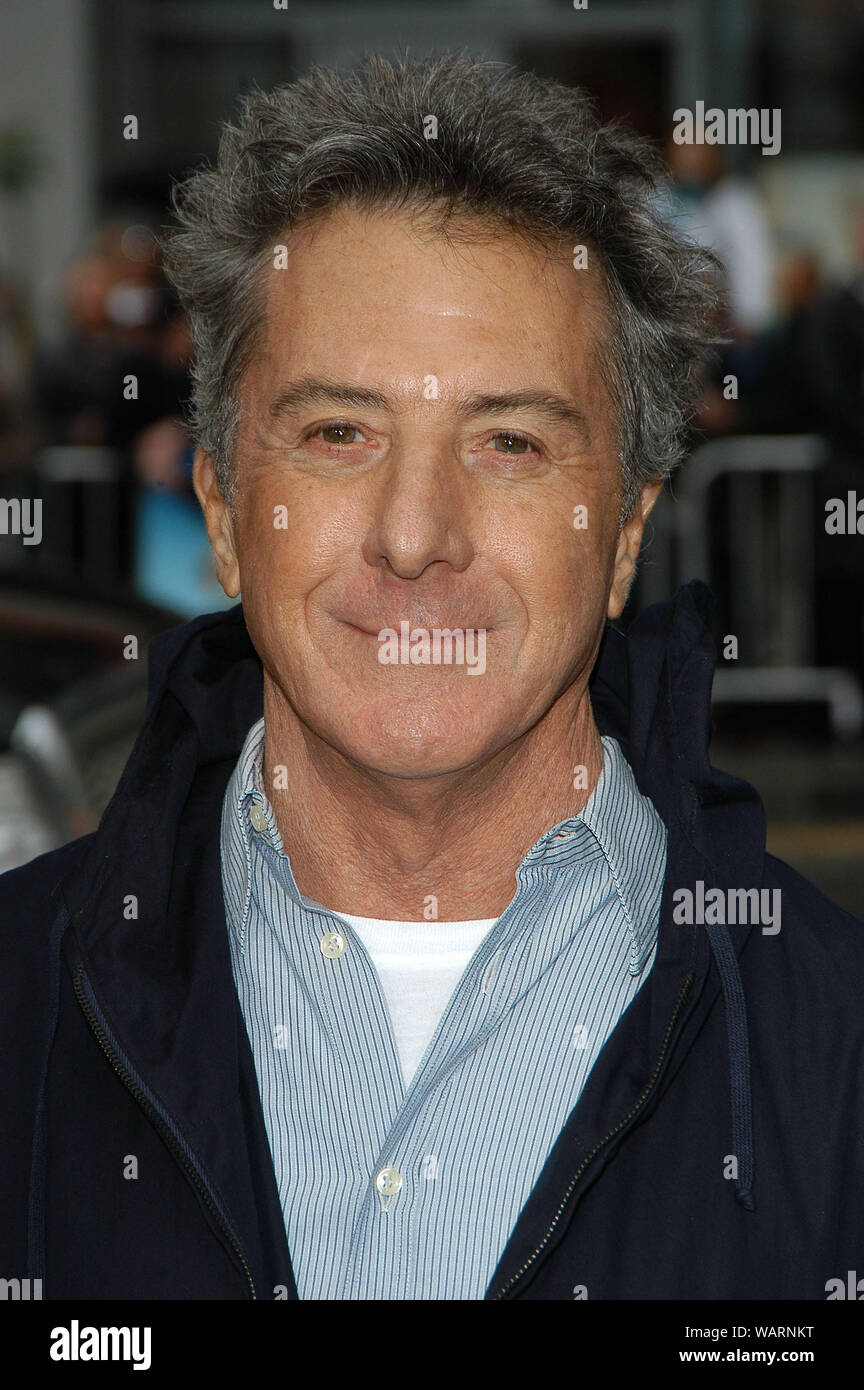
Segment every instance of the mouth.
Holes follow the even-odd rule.
[[[399,622],[371,630],[346,620],[339,620],[339,624],[351,637],[359,639],[367,647],[374,646],[379,653],[383,647],[395,640],[399,646],[400,650],[407,649],[410,642],[414,640],[416,633],[421,631],[427,633],[426,642],[439,643],[443,634],[464,634],[455,640],[466,643],[481,642],[484,646],[495,635],[495,628],[463,626],[456,624],[444,624],[439,627],[431,624],[424,624],[422,628],[413,628],[403,631]],[[443,640],[448,643],[454,639],[444,635]]]
[[[357,634],[374,638],[376,641],[380,640],[380,634],[384,632],[395,632],[398,636],[402,631],[402,624],[407,623],[409,634],[421,630],[431,633],[448,631],[457,632],[483,632],[489,635],[496,630],[495,627],[485,624],[467,624],[447,622],[437,624],[426,621],[414,624],[403,618],[389,622],[385,621],[371,629],[349,619],[338,617],[337,621],[340,625]]]
[[[483,675],[487,669],[487,638],[494,629],[465,627],[448,624],[442,627],[428,625],[412,628],[408,620],[402,619],[388,626],[370,629],[364,623],[333,614],[333,618],[346,633],[360,640],[366,654],[363,661],[371,660],[382,667],[448,667],[464,668],[469,675]]]

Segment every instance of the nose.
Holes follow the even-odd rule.
[[[364,545],[364,557],[370,565],[381,567],[402,579],[416,579],[431,565],[443,563],[460,573],[468,568],[474,553],[469,524],[468,480],[461,476],[456,461],[443,449],[427,441],[394,450],[379,480],[373,515]]]

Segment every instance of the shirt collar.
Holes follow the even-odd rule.
[[[264,723],[262,716],[249,730],[225,793],[221,821],[221,840],[223,887],[229,926],[242,952],[245,948],[252,892],[252,865],[256,839],[260,846],[259,834],[280,855],[284,855],[284,849],[272,805],[264,789],[263,775]],[[261,814],[265,817],[266,830],[257,833],[251,817]]]
[[[274,811],[264,786],[263,773],[264,733],[264,719],[262,716],[249,730],[229,788],[233,793],[236,814],[240,814],[245,810],[248,821],[252,806],[261,807],[267,819],[266,837],[282,853],[283,847]]]
[[[658,876],[662,878],[665,863],[667,834],[665,824],[651,801],[640,793],[633,771],[617,740],[608,735],[601,737],[605,757],[601,774],[581,811],[552,827],[541,837],[522,862],[550,869],[570,868],[600,855],[604,856],[631,935],[630,973],[640,974],[653,949],[658,929],[654,909]]]
[[[612,737],[602,736],[605,752],[604,771],[580,816],[595,836],[606,858],[631,934],[630,973],[639,975],[654,948],[657,932],[656,902],[658,880],[662,883],[666,861],[667,835],[665,824],[653,803],[640,792],[632,769],[618,742]]]
[[[657,925],[652,909],[658,876],[662,875],[666,852],[666,827],[652,802],[640,793],[632,770],[616,739],[603,735],[604,764],[600,775],[582,811],[545,831],[522,861],[523,865],[554,872],[573,871],[577,865],[602,855],[607,863],[631,936],[629,969],[631,974],[640,974],[655,944]],[[253,843],[268,848],[284,876],[285,887],[298,906],[318,906],[301,896],[294,879],[263,779],[264,717],[251,726],[226,791],[222,817],[223,860],[246,867],[242,913],[228,915],[240,948],[244,949],[250,907]],[[265,818],[256,827],[253,817]]]

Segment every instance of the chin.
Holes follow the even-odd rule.
[[[339,728],[335,743],[353,760],[366,767],[388,775],[403,777],[442,775],[473,765],[507,740],[504,733],[495,739],[496,722],[490,709],[460,707],[458,701],[424,703],[416,701],[378,703]]]

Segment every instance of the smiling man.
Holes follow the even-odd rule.
[[[234,487],[223,489],[213,457],[200,450],[195,479],[225,592],[242,595],[246,624],[264,668],[264,762],[267,790],[298,888],[329,908],[385,919],[424,920],[424,902],[433,895],[440,918],[490,918],[501,913],[513,895],[513,869],[545,830],[579,810],[603,767],[603,751],[586,690],[606,618],[621,613],[646,516],[661,484],[651,482],[620,529],[621,481],[608,392],[599,384],[596,361],[602,326],[602,290],[593,275],[575,271],[566,246],[555,254],[463,219],[454,245],[415,211],[339,207],[293,234],[287,266],[263,273],[267,326],[241,388]],[[381,635],[406,623],[409,631],[483,632],[485,664],[482,681],[463,663],[382,662]],[[575,766],[585,767],[581,795],[573,789]]]
[[[217,163],[179,186],[166,254],[196,340],[195,479],[223,589],[243,604],[179,628],[152,644],[148,719],[99,832],[0,881],[11,1001],[4,1019],[18,1063],[2,1168],[6,1269],[44,1282],[46,1297],[331,1299],[822,1298],[860,1254],[864,1233],[861,1161],[864,928],[765,851],[763,810],[753,789],[711,768],[707,751],[713,654],[708,593],[698,583],[619,630],[648,514],[676,462],[715,305],[710,261],[673,237],[654,211],[655,158],[637,138],[598,124],[580,93],[491,65],[451,59],[399,66],[373,59],[348,76],[320,71],[268,95],[253,92],[223,136]]]

